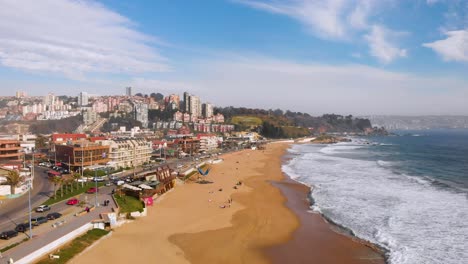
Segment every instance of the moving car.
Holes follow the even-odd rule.
[[[20,232],[24,232],[28,230],[29,230],[30,226],[29,223],[20,223],[22,224],[18,224],[15,228],[15,231]]]
[[[42,216],[40,217],[32,218],[31,221],[34,226],[38,226],[39,225],[47,222],[48,221],[47,217]]]
[[[5,231],[1,233],[0,234],[0,238],[3,239],[7,240],[13,237],[16,237],[18,234],[18,232],[14,230],[7,230],[9,231]]]
[[[40,206],[36,208],[36,212],[43,212],[48,211],[52,208],[50,206],[46,205],[40,205]]]
[[[95,177],[94,176],[93,181],[102,182],[106,180],[102,177]]]
[[[87,192],[89,194],[95,193],[99,191],[97,188],[93,187],[92,187],[88,189]]]
[[[53,213],[49,213],[47,216],[47,219],[50,220],[52,220],[60,218],[63,215],[57,212],[51,212]]]
[[[75,205],[79,203],[79,200],[76,198],[72,198],[70,199],[65,203],[68,205]]]

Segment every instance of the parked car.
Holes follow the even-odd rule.
[[[102,177],[95,177],[94,176],[93,181],[102,182],[106,180]]]
[[[122,180],[118,180],[114,182],[117,186],[120,186],[126,183]]]
[[[76,198],[72,198],[70,199],[65,203],[68,205],[75,205],[79,203],[79,200]]]
[[[40,205],[40,206],[36,208],[36,212],[43,212],[48,211],[52,208],[50,206],[46,205]]]
[[[51,213],[50,213],[46,216],[48,220],[52,220],[60,218],[63,215],[57,212],[53,212]]]
[[[97,188],[93,187],[92,187],[88,189],[87,192],[89,194],[95,193],[99,191]]]
[[[15,228],[15,231],[20,232],[24,232],[28,230],[29,230],[30,226],[29,223],[20,223],[22,224],[18,224]]]
[[[18,234],[18,232],[14,230],[7,230],[9,231],[5,231],[1,233],[0,234],[0,238],[3,239],[7,240],[13,237],[16,237]]]
[[[40,217],[36,217],[31,219],[32,224],[35,226],[39,226],[39,225],[47,222],[48,221],[47,217],[42,216]]]
[[[113,180],[117,180],[118,178],[118,177],[114,175],[110,175],[112,176],[109,176],[109,179],[113,181]]]

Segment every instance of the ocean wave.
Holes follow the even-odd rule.
[[[283,166],[283,171],[295,180],[315,186],[312,193],[315,203],[311,209],[320,212],[335,223],[349,229],[357,236],[363,239],[379,245],[389,250],[389,262],[393,264],[432,263],[458,264],[462,259],[468,259],[468,253],[464,248],[468,243],[468,224],[465,220],[468,216],[468,204],[466,194],[453,191],[435,186],[432,182],[422,177],[409,176],[404,174],[395,174],[389,169],[373,161],[351,159],[327,155],[320,149],[302,146],[296,149],[303,154],[296,157]]]
[[[366,147],[365,146],[365,145],[358,144],[360,145],[352,144],[343,144],[337,143],[339,144],[332,144],[328,145],[319,151],[325,154],[329,154],[344,153],[352,152],[355,150]]]
[[[388,161],[378,160],[377,159],[377,164],[380,166],[384,167],[388,167],[392,165],[393,163]]]

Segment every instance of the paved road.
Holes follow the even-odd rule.
[[[6,263],[6,261],[11,257],[14,261],[22,258],[52,242],[83,225],[96,219],[100,219],[99,215],[104,212],[111,212],[113,208],[117,207],[112,198],[111,197],[111,193],[113,186],[108,187],[100,187],[98,196],[97,197],[98,203],[102,205],[104,200],[110,200],[111,204],[108,206],[100,206],[95,210],[82,216],[74,216],[75,213],[83,210],[84,209],[77,206],[72,206],[66,205],[66,200],[55,205],[55,208],[63,208],[60,211],[65,214],[62,218],[48,222],[33,229],[33,239],[23,243],[3,253],[4,258],[0,260],[0,264]],[[87,200],[89,205],[95,205],[95,194],[83,194],[79,196],[79,200]],[[65,219],[65,224],[54,229],[51,224]],[[27,236],[20,233],[18,240],[20,241]]]
[[[50,229],[44,232],[34,236],[33,239],[23,243],[16,247],[4,253],[2,259],[0,259],[0,264],[6,264],[9,259],[18,260],[28,255],[52,242],[89,222],[100,218],[100,214],[104,212],[109,212],[111,207],[98,207],[97,209],[87,214],[78,217],[70,216],[68,221],[62,226]]]
[[[3,200],[0,206],[0,232],[12,229],[16,226],[16,224],[24,221],[29,211],[28,202],[28,193],[26,193],[19,198],[7,200]],[[53,187],[48,181],[48,175],[44,172],[47,168],[35,166],[35,175],[33,183],[33,188],[31,192],[31,204],[33,209],[41,204],[49,198],[53,191]]]

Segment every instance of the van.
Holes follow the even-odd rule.
[[[48,221],[47,217],[42,216],[40,217],[32,218],[31,221],[34,226],[38,226],[39,225],[47,222]]]

